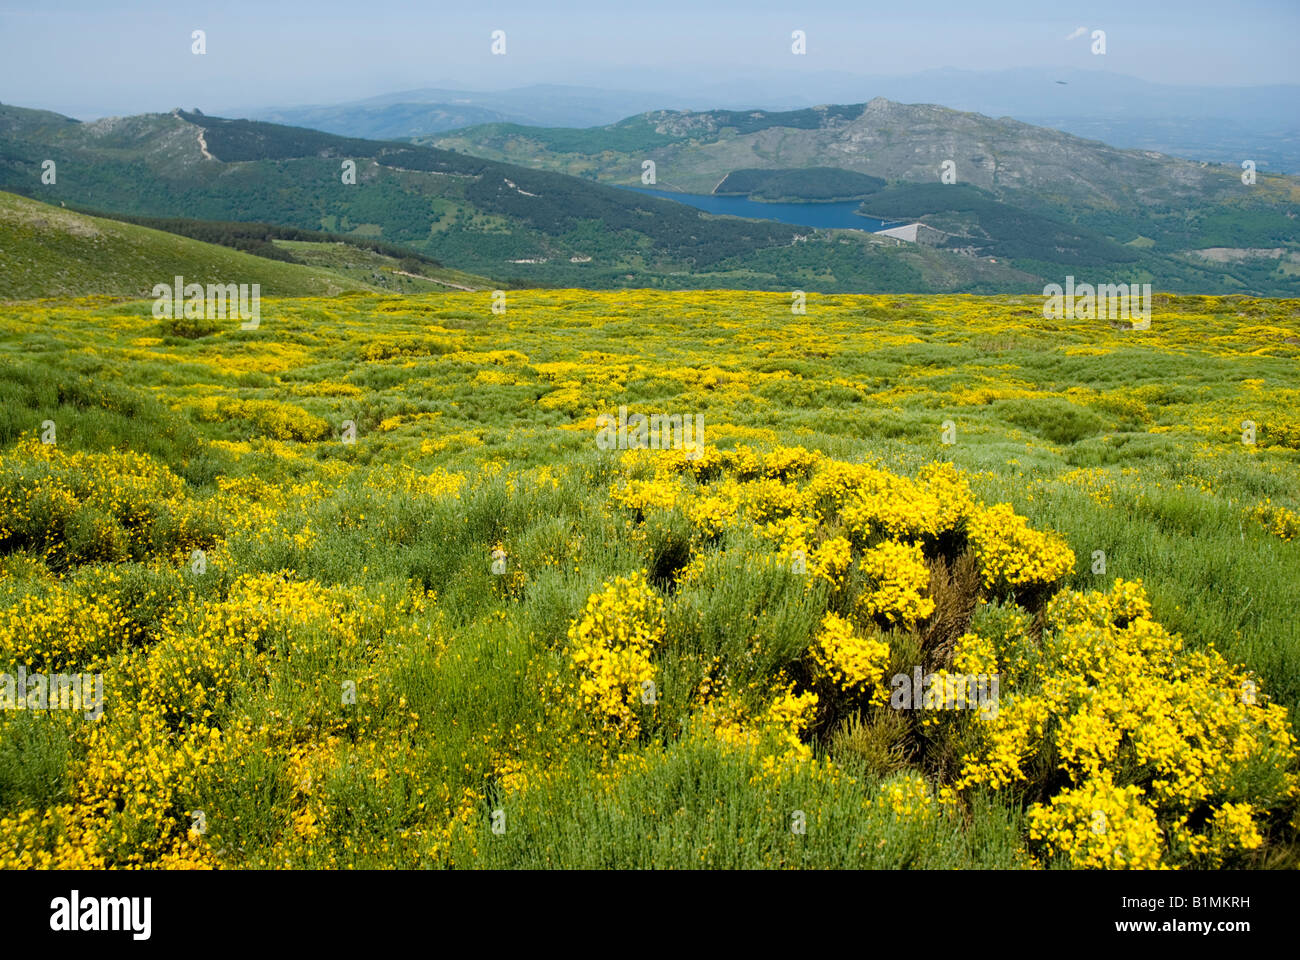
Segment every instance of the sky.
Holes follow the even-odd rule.
[[[551,82],[636,90],[678,90],[747,77],[814,91],[823,76],[851,74],[907,75],[933,69],[996,70],[1020,66],[1107,70],[1160,83],[1235,86],[1300,82],[1300,0],[1136,0],[1066,3],[1038,0],[997,2],[845,0],[841,1],[582,0],[578,2],[359,2],[355,0],[220,0],[206,4],[179,0],[0,0],[0,102],[54,110],[81,118],[195,107],[228,115],[259,107],[338,103],[419,87],[491,90]],[[1092,54],[1092,30],[1106,31],[1106,56]],[[490,53],[494,30],[506,31],[506,55]],[[805,32],[807,54],[791,54],[791,32]],[[192,53],[192,31],[205,30],[206,54]]]

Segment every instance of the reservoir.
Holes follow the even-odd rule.
[[[692,206],[711,214],[770,220],[791,225],[821,228],[853,229],[874,232],[907,224],[908,220],[883,220],[855,213],[862,201],[805,202],[801,203],[761,202],[752,200],[746,196],[725,196],[692,194],[633,187],[626,187],[642,193]]]

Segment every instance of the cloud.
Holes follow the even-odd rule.
[[[1068,35],[1065,39],[1069,41],[1085,35],[1087,34],[1087,27],[1080,26],[1075,28],[1073,32]]]

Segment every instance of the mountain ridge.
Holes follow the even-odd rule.
[[[441,146],[342,137],[320,131],[181,110],[80,123],[46,113],[0,108],[0,187],[31,193],[46,159],[58,160],[60,180],[44,193],[87,207],[143,216],[265,221],[300,228],[378,237],[508,285],[729,287],[863,292],[1024,292],[1086,269],[1125,274],[1117,279],[1223,292],[1290,293],[1281,261],[1192,257],[1194,248],[1292,248],[1295,236],[1270,196],[1295,190],[1295,179],[1260,176],[1261,188],[1243,199],[1227,171],[1107,147],[1029,125],[876,99],[860,105],[831,105],[794,111],[657,111],[594,130],[511,129],[502,136],[500,154],[525,148],[533,167],[494,158],[491,143],[446,142]],[[863,214],[924,222],[942,239],[930,248],[856,231],[831,231],[706,215],[677,203],[616,188],[638,182],[644,157],[655,158],[664,187],[703,184],[710,190],[737,169],[841,167],[889,182],[864,200]],[[958,188],[938,183],[940,162],[956,157]],[[1009,130],[1021,138],[1014,149],[984,144]],[[1192,200],[1212,223],[1185,222]],[[347,185],[347,162],[354,163],[355,184]]]

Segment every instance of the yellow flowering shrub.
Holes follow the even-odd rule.
[[[104,720],[90,726],[85,765],[78,778],[78,803],[74,814],[97,834],[99,848],[111,864],[144,866],[171,852],[187,840],[193,842],[191,809],[182,801],[202,795],[202,784],[215,774],[216,765],[243,748],[238,744],[247,731],[219,729],[198,724],[175,727],[159,708],[147,703],[137,703],[129,712],[106,707]]]
[[[809,559],[809,572],[812,578],[825,579],[834,589],[844,586],[846,576],[853,561],[851,543],[844,537],[834,537],[827,540],[815,549]],[[809,587],[815,581],[809,579]]]
[[[184,550],[210,541],[220,524],[213,514],[188,498],[183,479],[147,455],[116,451],[105,453],[67,451],[56,445],[27,440],[0,454],[0,551],[25,549],[37,552],[52,566],[60,568],[81,562],[141,559],[157,546],[168,545]]]
[[[935,602],[925,594],[929,586],[929,573],[919,544],[906,544],[893,541],[886,541],[866,551],[860,562],[860,571],[874,586],[859,596],[859,603],[868,616],[879,616],[895,623],[910,626],[928,617],[935,609]]]
[[[936,527],[938,531],[964,532],[968,523],[977,511],[979,505],[971,490],[968,477],[949,462],[936,462],[922,467],[918,473],[918,482],[923,484],[934,505],[936,516]]]
[[[719,493],[705,493],[693,499],[686,508],[686,516],[701,537],[707,540],[717,536],[730,526],[736,524],[736,511],[738,504],[736,498]]]
[[[1260,441],[1267,445],[1274,445],[1300,451],[1300,418],[1283,414],[1273,414],[1260,425]]]
[[[298,406],[275,400],[247,399],[225,396],[214,396],[201,398],[194,407],[196,418],[206,422],[223,422],[237,419],[252,424],[264,435],[280,440],[313,441],[325,439],[332,432],[329,424]]]
[[[1258,826],[1264,811],[1257,810],[1253,804],[1248,802],[1227,802],[1216,807],[1210,816],[1206,831],[1200,834],[1189,830],[1185,823],[1177,823],[1174,827],[1174,840],[1185,842],[1190,854],[1212,865],[1218,865],[1233,854],[1252,851],[1262,847],[1264,840]]]
[[[935,536],[940,532],[944,510],[938,496],[923,485],[906,478],[880,470],[870,469],[862,472],[852,494],[843,507],[842,514],[845,523],[858,542],[863,543],[882,537],[901,539],[916,539]]]
[[[240,616],[227,605],[208,607],[197,624],[167,624],[162,638],[148,649],[138,680],[140,702],[156,709],[171,722],[206,723],[229,696],[237,680],[261,670],[266,657],[253,654],[261,635],[247,617]]]
[[[780,551],[787,556],[794,551],[800,551],[806,559],[809,551],[809,539],[814,529],[814,522],[809,518],[799,515],[793,515],[766,522],[758,531],[760,536],[779,545]]]
[[[1015,514],[1010,505],[1001,504],[975,510],[969,521],[969,532],[981,569],[985,586],[989,588],[1019,588],[1052,584],[1062,579],[1074,566],[1075,554],[1059,536],[1031,529],[1025,518]]]
[[[327,797],[321,787],[322,781],[338,763],[340,739],[336,736],[328,736],[322,740],[297,744],[290,750],[286,765],[286,773],[290,782],[291,828],[294,841],[310,843],[320,837],[324,830],[324,824],[328,819]]]
[[[799,448],[778,448],[764,455],[741,445],[727,452],[705,447],[702,459],[711,469],[704,473],[678,451],[630,451],[622,457],[624,476],[611,488],[611,500],[636,512],[640,523],[648,510],[681,508],[694,531],[695,548],[710,548],[725,531],[747,528],[772,544],[785,560],[802,553],[813,579],[825,579],[832,587],[841,586],[853,563],[874,586],[862,601],[869,617],[878,614],[900,624],[916,625],[933,611],[933,600],[925,595],[929,578],[924,549],[944,538],[959,545],[968,537],[979,559],[986,587],[1055,583],[1073,566],[1074,555],[1060,538],[1034,530],[1006,504],[986,507],[974,499],[967,477],[950,464],[931,463],[914,480],[865,464],[842,463]],[[683,475],[696,482],[683,484]]]
[[[0,610],[0,664],[23,664],[29,670],[54,672],[80,667],[114,651],[129,639],[131,632],[122,607],[109,597],[88,597],[57,585],[43,595],[26,595],[13,606]]]
[[[761,712],[751,715],[736,698],[727,696],[706,704],[702,717],[715,738],[727,745],[755,755],[762,761],[764,773],[773,773],[783,766],[805,762],[812,759],[812,750],[803,738],[814,719],[819,700],[817,695],[809,691],[795,694],[793,682],[778,682],[765,709]]]
[[[934,797],[931,787],[925,778],[915,773],[902,773],[883,784],[875,802],[881,808],[890,810],[896,817],[903,819],[928,819],[938,816],[938,804]]]
[[[748,445],[738,444],[734,448],[720,452],[721,467],[739,480],[745,481],[755,479],[763,474],[763,456]]]
[[[1115,786],[1108,772],[1077,787],[1065,789],[1053,796],[1048,804],[1035,804],[1029,810],[1029,837],[1041,842],[1049,856],[1061,856],[1073,868],[1152,869],[1162,866],[1163,837],[1153,809],[1144,802],[1141,789],[1132,785],[1125,787]]]
[[[1230,852],[1252,849],[1256,816],[1299,795],[1300,783],[1295,773],[1296,743],[1283,706],[1266,702],[1252,677],[1227,663],[1212,646],[1200,651],[1184,650],[1182,640],[1155,621],[1140,582],[1116,581],[1108,593],[1064,591],[1047,604],[1045,631],[1040,645],[1020,643],[1004,667],[1001,709],[984,724],[981,749],[966,756],[958,787],[980,784],[999,790],[1029,779],[1027,764],[1038,758],[1064,773],[1072,785],[1060,799],[1030,807],[1037,834],[1052,850],[1081,865],[1149,865],[1154,863],[1217,862]],[[1099,840],[1080,823],[1096,809],[1110,812],[1114,832]],[[985,660],[990,652],[972,640],[966,655]],[[1212,814],[1202,827],[1194,827],[1200,811]],[[1255,806],[1239,805],[1249,795]]]
[[[643,513],[653,510],[670,510],[676,505],[681,494],[680,485],[674,481],[656,478],[648,480],[630,480],[611,491],[611,499],[619,505]]]
[[[992,676],[998,673],[998,655],[995,642],[990,638],[984,637],[972,632],[966,632],[956,640],[954,649],[953,666],[961,673],[977,676],[981,675]]]
[[[866,465],[831,460],[820,463],[806,485],[807,501],[812,511],[820,521],[825,522],[839,515],[848,501],[855,493],[864,479],[874,471]]]
[[[58,804],[41,811],[26,808],[9,817],[0,817],[0,869],[8,870],[31,869],[103,869],[108,865],[98,843],[97,824],[79,819],[72,804]]]
[[[795,477],[804,476],[818,463],[823,459],[820,453],[797,447],[779,447],[767,453],[763,458],[763,471],[766,475],[788,480]]]
[[[888,643],[869,637],[855,636],[853,625],[843,617],[831,612],[823,619],[820,633],[812,648],[813,659],[833,684],[846,691],[872,690],[873,699],[882,702],[888,697],[888,690],[881,682],[889,662],[890,649]]]
[[[249,729],[238,725],[224,731],[199,725],[173,727],[155,707],[145,703],[130,704],[115,696],[109,685],[110,701],[101,719],[79,726],[77,737],[84,742],[85,755],[69,769],[73,800],[39,811],[30,809],[0,820],[0,868],[103,869],[107,867],[212,867],[217,865],[201,833],[193,828],[197,817],[191,803],[211,785],[220,765],[249,749]]]
[[[655,672],[650,660],[651,651],[664,636],[663,600],[648,583],[644,570],[607,582],[603,590],[590,596],[581,615],[570,623],[569,635],[569,656],[578,675],[578,693],[584,709],[592,711],[604,729],[620,735],[635,736],[639,729],[639,721],[633,705],[641,703],[643,684],[654,679]]]
[[[817,695],[809,692],[796,694],[791,686],[781,691],[768,707],[763,721],[779,728],[789,736],[797,739],[802,735],[810,723],[818,701]]]
[[[1284,506],[1273,504],[1269,498],[1252,510],[1252,516],[1270,533],[1287,542],[1300,537],[1300,514]]]
[[[741,502],[750,520],[759,526],[789,517],[801,511],[804,499],[802,491],[797,487],[775,478],[764,477],[743,483],[739,490]]]
[[[386,465],[374,470],[369,477],[367,487],[391,494],[416,495],[437,500],[446,497],[458,498],[465,481],[464,476],[438,468],[427,471],[417,471],[408,467]]]

